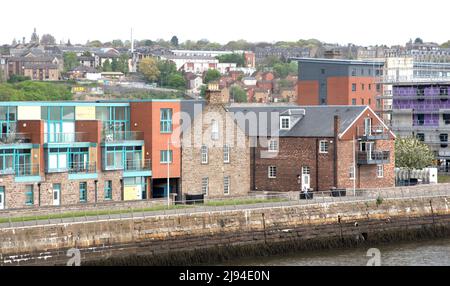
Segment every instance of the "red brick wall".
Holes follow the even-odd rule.
[[[348,77],[328,77],[327,80],[327,105],[351,105],[351,98],[349,101],[349,91],[351,91],[351,84],[349,89],[349,81]]]
[[[310,187],[319,191],[329,190],[333,185],[334,174],[333,173],[333,160],[334,144],[330,142],[334,138],[297,138],[292,137],[288,138],[280,138],[278,155],[274,158],[266,159],[261,158],[261,151],[267,151],[267,148],[260,147],[256,148],[255,173],[254,177],[251,169],[251,182],[255,181],[255,187],[260,191],[299,191],[302,184],[298,184],[297,177],[301,172],[304,166],[310,167],[311,171],[310,177],[311,181]],[[318,140],[326,140],[330,141],[328,154],[318,154]],[[277,179],[268,179],[268,166],[277,166]]]
[[[298,84],[298,92],[297,101],[299,105],[318,105],[319,103],[319,85],[318,81],[299,81]]]

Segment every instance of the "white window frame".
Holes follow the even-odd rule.
[[[355,175],[356,171],[354,166],[351,166],[349,169],[349,179],[351,180],[355,180]]]
[[[203,177],[202,179],[201,186],[201,190],[203,195],[208,196],[209,190],[209,177]],[[205,184],[206,182],[206,186]]]
[[[280,119],[280,130],[290,130],[291,124],[291,120],[290,116],[281,116]],[[286,120],[288,121],[288,127],[284,127],[283,125],[283,121]]]
[[[319,143],[319,153],[322,154],[328,154],[329,144],[330,143],[326,140],[320,140]],[[326,148],[323,148],[324,147]]]
[[[278,152],[279,150],[279,141],[276,139],[270,139],[268,143],[268,152]]]
[[[212,126],[211,133],[211,139],[214,140],[218,140],[219,138],[219,124],[217,120],[213,119],[211,125]]]
[[[230,163],[230,146],[227,144],[225,144],[223,148],[224,162],[225,163]]]
[[[230,176],[225,176],[224,179],[224,195],[230,195],[231,185],[230,187],[231,183],[231,179]]]
[[[275,166],[268,166],[268,178],[271,179],[276,179],[277,177],[277,167]],[[272,174],[274,173],[275,175],[273,176]],[[274,170],[274,172],[271,171]]]
[[[204,164],[208,164],[208,147],[206,145],[202,145],[201,148],[200,152],[201,154],[201,163]]]
[[[377,165],[377,178],[384,178],[384,165]]]

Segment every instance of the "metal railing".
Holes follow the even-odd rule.
[[[13,167],[5,168],[2,170],[0,170],[0,175],[14,175],[18,177],[35,176],[41,175],[40,174],[40,169],[39,164],[17,164]]]
[[[73,162],[69,165],[68,172],[71,173],[96,173],[97,171],[96,167],[96,163],[74,162]]]
[[[133,171],[146,171],[151,170],[151,161],[150,159],[146,159],[144,160],[125,160],[125,162],[118,162],[117,161],[115,165],[109,165],[105,164],[103,168],[106,171],[116,170]]]
[[[106,133],[102,135],[102,142],[109,143],[127,141],[140,140],[144,140],[143,132],[139,131],[127,131],[125,132],[106,132]]]
[[[31,143],[31,141],[30,134],[26,133],[0,133],[0,144],[8,144],[27,143]]]
[[[88,142],[87,135],[89,135],[85,132],[73,132],[71,133],[44,133],[44,143],[65,143],[84,142]]]
[[[251,196],[230,198],[195,200],[182,200],[175,203],[172,199],[170,205],[165,204],[165,199],[161,199],[155,204],[155,200],[148,200],[148,207],[141,206],[143,201],[123,202],[83,203],[77,211],[73,206],[52,206],[4,210],[0,210],[0,229],[4,228],[27,227],[41,225],[107,220],[121,220],[128,219],[135,220],[153,216],[170,215],[182,215],[206,212],[216,212],[284,207],[290,207],[329,204],[342,204],[360,202],[374,202],[381,203],[385,199],[393,200],[400,199],[404,200],[446,197],[450,197],[450,188],[438,188],[432,191],[424,188],[420,185],[415,187],[372,190],[358,189],[354,190],[348,189],[312,192],[310,196],[304,196],[301,200],[299,192],[289,194],[283,193],[272,195],[263,194]],[[39,209],[43,210],[44,214],[38,214]],[[115,207],[108,207],[108,205],[115,205]]]
[[[390,159],[390,151],[374,151],[370,152],[360,151],[357,154],[358,164],[384,164],[389,163]]]
[[[376,125],[378,126],[372,126],[367,128],[364,126],[357,126],[357,137],[365,137],[375,139],[387,139],[389,135],[389,131],[385,127],[381,125]]]

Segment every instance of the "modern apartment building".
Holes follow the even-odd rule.
[[[382,94],[382,86],[377,79],[382,75],[383,61],[353,60],[323,59],[301,58],[293,59],[299,62],[298,92],[297,100],[299,105],[362,105],[369,106],[374,110],[376,106],[376,96]]]
[[[152,100],[142,101],[54,102],[0,102],[0,122],[1,126],[0,147],[0,208],[20,208],[28,206],[44,206],[99,202],[104,201],[137,200],[167,196],[167,176],[170,176],[170,193],[179,193],[179,185],[181,155],[179,145],[176,138],[181,138],[178,130],[179,123],[174,116],[180,109],[180,100]]]
[[[398,136],[403,137],[414,136],[429,145],[434,152],[442,167],[441,170],[447,172],[450,170],[450,152],[448,136],[450,132],[450,104],[449,100],[450,86],[450,80],[448,81],[421,81],[399,82],[393,85],[392,96],[393,101],[392,110],[392,129]]]

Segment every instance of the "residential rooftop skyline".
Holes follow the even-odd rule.
[[[440,0],[429,0],[426,5],[414,5],[383,0],[377,2],[369,8],[354,0],[349,0],[343,5],[334,1],[322,1],[318,3],[307,3],[284,0],[277,1],[277,5],[269,5],[265,2],[229,0],[226,5],[211,5],[210,1],[202,0],[141,3],[134,0],[129,1],[126,7],[101,1],[92,1],[80,0],[79,5],[71,6],[68,11],[72,15],[83,15],[88,10],[97,11],[96,16],[86,21],[70,21],[66,13],[59,13],[60,8],[52,1],[44,0],[39,2],[31,1],[27,3],[28,9],[22,9],[21,18],[27,21],[17,21],[15,13],[5,13],[2,17],[3,23],[15,23],[0,34],[0,43],[11,43],[12,39],[28,38],[35,26],[40,34],[47,33],[52,34],[58,41],[70,39],[72,43],[85,43],[90,40],[110,41],[114,39],[131,39],[130,30],[133,26],[135,39],[169,39],[176,34],[180,41],[205,39],[223,44],[231,40],[244,39],[250,42],[269,42],[316,38],[328,43],[367,45],[383,44],[388,45],[404,44],[410,38],[421,37],[426,41],[441,43],[448,41],[448,36],[437,27],[446,27],[446,17],[433,17],[437,7],[445,8],[448,4]],[[2,9],[11,11],[21,8],[17,2],[5,2]],[[218,16],[205,21],[205,14]],[[414,20],[413,15],[421,15],[420,21]],[[393,29],[397,23],[403,23],[400,28]],[[182,26],[178,19],[184,19]],[[367,17],[369,11],[373,18]]]

